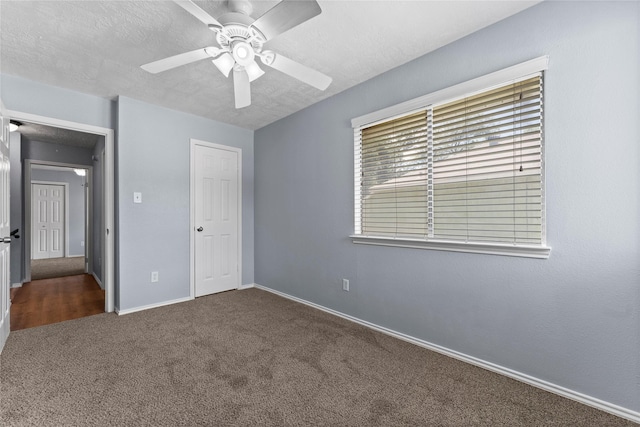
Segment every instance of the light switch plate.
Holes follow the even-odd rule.
[[[142,203],[142,193],[140,192],[134,192],[133,195],[133,199],[134,203]]]

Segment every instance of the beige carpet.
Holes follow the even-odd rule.
[[[204,297],[188,302],[122,316],[106,314],[11,333],[0,359],[0,426],[436,426],[560,426],[631,426],[636,424],[493,373],[395,339],[325,313],[256,289],[250,289]]]
[[[80,257],[55,258],[35,260],[31,260],[31,279],[35,280],[83,274],[84,274],[84,256],[78,256]]]

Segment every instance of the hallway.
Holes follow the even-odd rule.
[[[92,276],[88,274],[77,275],[50,279],[34,280],[24,284],[21,288],[11,288],[11,312],[10,325],[12,331],[50,324],[93,315],[105,312],[105,292],[100,287]]]

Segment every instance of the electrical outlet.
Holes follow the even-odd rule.
[[[159,273],[157,271],[153,271],[152,273],[151,271],[151,282],[158,282],[159,280]]]
[[[349,291],[349,280],[347,279],[342,279],[342,285],[343,291]]]
[[[84,247],[85,242],[83,241],[80,242],[81,247]]]

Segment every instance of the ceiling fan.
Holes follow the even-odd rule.
[[[251,102],[250,83],[265,74],[255,59],[260,58],[262,64],[280,71],[320,90],[325,90],[330,84],[332,80],[329,76],[269,50],[263,50],[263,45],[280,34],[320,14],[322,10],[316,0],[283,0],[254,21],[250,15],[253,9],[248,0],[228,0],[230,12],[223,15],[216,20],[191,0],[172,0],[178,5],[206,25],[215,33],[219,47],[211,46],[180,54],[142,65],[141,68],[151,73],[158,73],[204,59],[211,59],[220,72],[227,77],[233,72],[235,103],[237,109],[249,106]]]

